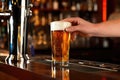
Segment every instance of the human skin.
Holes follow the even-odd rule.
[[[70,17],[72,18],[68,18],[61,20],[64,21],[71,22],[72,24],[73,25],[67,28],[66,29],[67,32],[77,32],[85,34],[90,37],[95,37],[93,36],[100,37],[120,37],[120,19],[112,20],[104,22],[98,23],[92,23],[81,18],[77,17]]]

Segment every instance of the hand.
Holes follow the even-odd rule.
[[[95,28],[95,26],[94,28],[95,24],[89,22],[81,18],[77,17],[72,17],[74,18],[68,18],[61,20],[64,21],[71,22],[72,24],[72,26],[67,28],[66,29],[67,32],[77,32],[78,34],[78,31],[80,35],[85,36],[92,36],[92,34]]]

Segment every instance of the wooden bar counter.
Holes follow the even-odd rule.
[[[97,67],[86,66],[82,64],[78,64],[77,61],[79,60],[71,60],[69,65],[68,67],[56,66],[56,67],[51,64],[53,63],[49,60],[48,56],[43,58],[39,57],[41,56],[37,56],[30,59],[32,60],[29,61],[22,61],[18,63],[14,63],[8,62],[10,63],[6,63],[2,61],[1,60],[0,67],[0,80],[90,80],[88,79],[93,80],[120,80],[120,74],[119,70],[114,69],[100,68],[96,66]],[[44,59],[45,58],[47,59]]]

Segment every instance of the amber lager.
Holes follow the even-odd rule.
[[[65,28],[69,27],[70,25],[71,27],[71,23],[67,22],[59,21],[53,21],[55,22],[51,22],[50,26],[51,24],[51,42],[52,54],[52,58],[53,62],[56,62],[54,63],[58,62],[59,64],[59,62],[65,64],[69,62],[69,55],[70,41],[70,33],[65,31]]]

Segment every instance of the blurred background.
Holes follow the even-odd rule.
[[[53,21],[60,20],[69,17],[80,17],[93,23],[97,23],[109,20],[116,19],[120,17],[120,0],[31,0],[33,7],[31,8],[32,12],[32,16],[29,17],[28,25],[28,48],[30,48],[32,44],[32,48],[34,48],[35,52],[35,54],[47,54],[51,55],[50,28],[50,22]],[[100,38],[102,37],[93,37],[91,38],[80,36],[74,33],[73,38],[71,41],[70,56],[71,58],[82,59],[92,60],[99,61],[115,63],[120,63],[120,38],[118,37],[114,38],[110,37]],[[4,49],[8,50],[8,44],[7,25],[7,21],[0,18],[0,48],[1,50]],[[2,4],[3,3],[0,3],[0,7]]]

